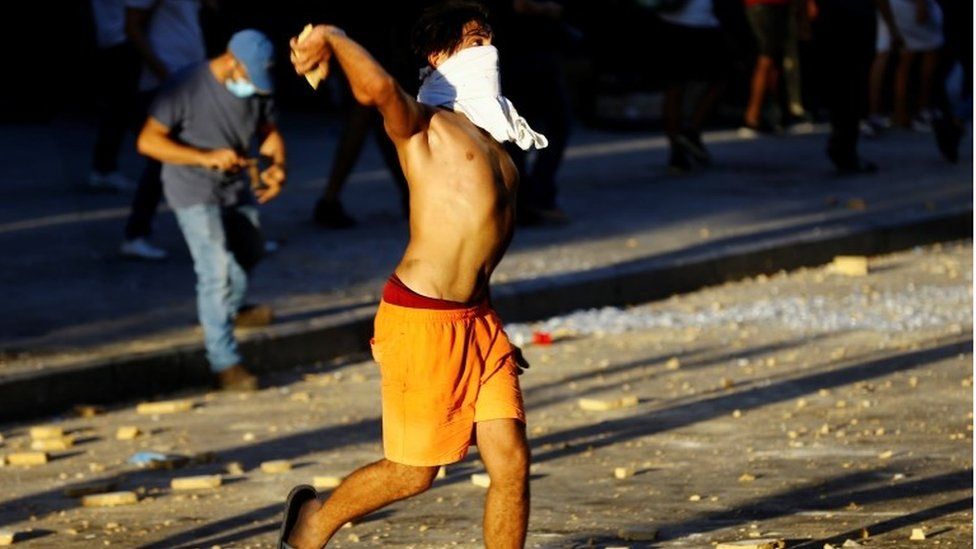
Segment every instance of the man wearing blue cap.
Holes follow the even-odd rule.
[[[275,123],[271,95],[273,84],[270,71],[273,61],[273,45],[262,33],[249,29],[233,34],[225,54],[181,71],[160,92],[149,111],[149,116],[137,140],[138,151],[161,162],[164,196],[174,211],[191,253],[197,278],[198,317],[203,328],[208,360],[221,388],[231,390],[256,390],[258,380],[243,367],[233,329],[244,302],[248,270],[259,261],[263,248],[255,202],[264,204],[279,194],[285,179],[285,145]],[[248,176],[248,154],[255,134],[259,137],[258,153],[270,159],[271,165],[260,173],[260,187],[252,191]]]

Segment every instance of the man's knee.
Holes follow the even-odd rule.
[[[406,465],[393,462],[387,460],[387,466],[392,469],[393,473],[405,495],[416,495],[424,492],[431,487],[438,471],[439,467],[422,467]]]
[[[497,459],[490,459],[492,466],[488,472],[494,482],[519,485],[527,478],[531,457],[523,427],[519,425],[513,428],[500,430],[487,437],[479,436],[479,447],[482,453],[489,453]]]

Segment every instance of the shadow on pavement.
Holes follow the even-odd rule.
[[[742,389],[732,393],[694,401],[646,413],[602,421],[597,424],[548,434],[530,441],[534,449],[549,448],[533,451],[533,462],[543,462],[628,441],[730,414],[737,409],[743,411],[793,399],[827,388],[842,386],[910,369],[972,351],[972,338],[955,338],[945,340],[930,348],[878,358],[824,372],[820,371],[782,380],[771,384]]]

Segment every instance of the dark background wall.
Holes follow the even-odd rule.
[[[61,114],[91,112],[93,103],[92,69],[96,48],[89,0],[66,0],[52,3],[24,2],[0,22],[0,44],[8,53],[8,69],[0,91],[0,122],[39,122]],[[669,48],[660,41],[656,16],[638,7],[634,0],[565,0],[567,22],[572,31],[559,45],[575,70],[570,71],[570,85],[579,114],[594,124],[592,109],[596,95],[654,92],[660,88],[659,65]],[[390,44],[384,41],[390,29],[397,29],[402,39],[422,6],[430,0],[366,0],[344,1],[303,0],[221,0],[218,11],[206,7],[202,15],[210,53],[220,52],[233,31],[250,26],[266,32],[278,47],[277,79],[279,104],[286,109],[322,108],[322,100],[309,92],[303,81],[293,74],[287,56],[287,40],[309,22],[336,22],[382,58],[388,57]],[[743,103],[754,47],[742,10],[741,0],[716,0],[716,9],[729,35],[735,61],[731,69],[732,80],[725,101],[734,106]],[[500,19],[505,1],[489,0]],[[500,20],[496,32],[503,41],[507,28]]]

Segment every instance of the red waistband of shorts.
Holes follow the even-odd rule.
[[[493,313],[487,293],[476,302],[469,304],[436,299],[417,294],[408,288],[394,275],[384,288],[383,297],[379,305],[377,315],[393,317],[403,321],[412,322],[451,322],[480,317]],[[434,305],[425,307],[423,304]]]
[[[419,294],[410,288],[394,273],[390,277],[384,287],[382,297],[385,302],[402,307],[433,310],[457,310],[470,308],[471,304],[434,298]]]

